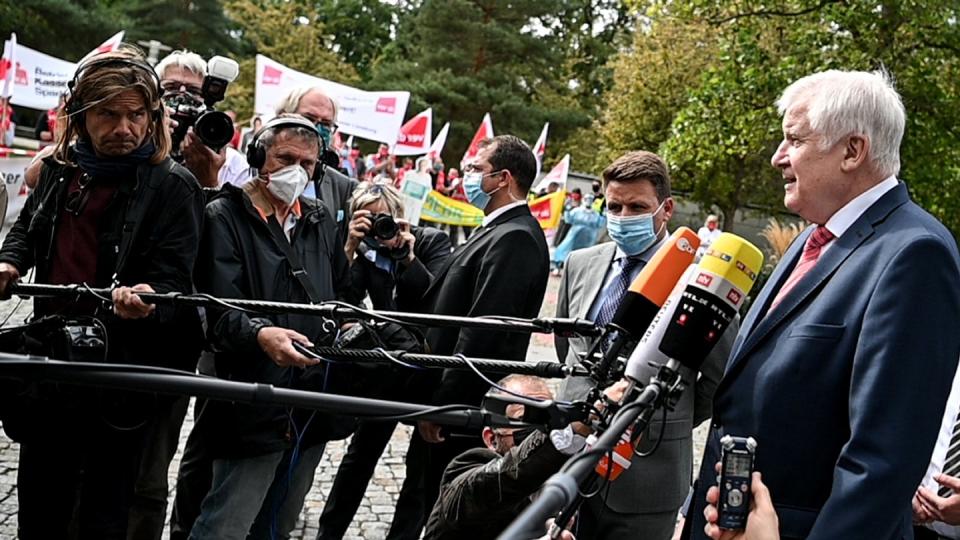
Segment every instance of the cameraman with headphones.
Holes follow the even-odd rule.
[[[281,115],[265,124],[247,150],[248,165],[258,170],[258,177],[240,188],[226,184],[205,209],[205,224],[195,276],[198,291],[222,298],[240,298],[301,303],[318,303],[341,298],[349,279],[348,263],[341,244],[336,241],[336,223],[322,204],[302,195],[310,180],[317,181],[324,171],[319,158],[324,147],[313,124],[299,115]],[[260,406],[208,400],[195,425],[206,452],[213,460],[213,479],[189,538],[227,540],[232,539],[286,537],[293,528],[323,451],[328,415],[271,406]],[[228,380],[271,384],[282,388],[304,384],[305,370],[318,362],[297,351],[295,343],[306,346],[330,333],[321,317],[281,313],[257,318],[241,310],[207,309],[208,338],[214,349],[217,376]]]
[[[114,287],[111,306],[83,300],[36,299],[33,319],[26,331],[56,322],[54,330],[40,340],[43,349],[28,352],[65,359],[160,366],[193,371],[203,341],[196,309],[144,304],[138,292],[192,292],[191,277],[198,246],[204,198],[192,174],[169,158],[171,141],[166,126],[159,78],[138,52],[123,48],[96,56],[77,67],[66,106],[66,124],[52,156],[43,160],[39,180],[0,250],[0,297],[10,297],[10,285],[33,267],[37,283]],[[81,538],[124,539],[138,469],[150,424],[169,413],[171,399],[61,386],[38,386],[39,393],[2,411],[4,431],[21,444],[18,477],[18,537],[24,539],[68,538],[72,530]],[[78,329],[99,336],[101,347],[89,347],[91,341],[70,341],[70,329]]]

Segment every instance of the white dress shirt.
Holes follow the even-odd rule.
[[[895,176],[890,176],[873,187],[853,199],[831,216],[825,224],[826,228],[837,238],[841,237],[853,224],[864,213],[887,192],[893,189],[899,184]],[[833,245],[833,239],[822,247],[820,253],[820,257]]]
[[[501,207],[492,212],[484,217],[482,221],[482,226],[486,227],[497,217],[501,215],[511,209],[523,205],[527,205],[527,200],[520,200],[508,204]]]
[[[960,408],[960,369],[954,376],[952,388],[948,398],[937,441],[927,470],[921,485],[936,494],[940,486],[932,477],[940,473],[943,467],[950,441],[953,435],[953,430]],[[954,526],[941,522],[934,522],[926,526],[945,538],[960,539],[960,526]]]

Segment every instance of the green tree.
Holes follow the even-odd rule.
[[[0,38],[7,39],[11,32],[17,32],[18,43],[56,57],[71,61],[78,60],[119,30],[127,27],[130,21],[125,15],[103,0],[33,0],[29,1],[0,1]]]
[[[239,51],[241,47],[240,42],[231,34],[236,25],[226,16],[222,0],[113,0],[114,7],[127,17],[132,23],[127,29],[125,40],[130,42],[155,39],[176,49],[189,49],[205,57],[216,55],[225,55]]]
[[[416,6],[409,3],[389,3],[378,0],[321,0],[316,3],[318,17],[327,32],[323,39],[325,45],[336,52],[341,59],[354,67],[364,81],[370,78],[374,61],[383,54],[384,48],[393,41],[393,36],[402,18],[412,16]]]
[[[555,80],[551,70],[562,58],[538,32],[532,22],[555,11],[557,1],[520,0],[516,1],[425,0],[414,18],[400,27],[396,44],[388,48],[377,64],[369,87],[381,89],[405,89],[411,92],[410,111],[412,115],[429,106],[433,107],[437,123],[451,121],[451,129],[443,157],[448,164],[457,163],[484,114],[490,111],[496,133],[513,133],[533,143],[545,121],[550,121],[552,136],[560,137],[589,122],[589,117],[572,102],[565,102],[565,81]]]
[[[265,1],[256,3],[245,0],[226,0],[227,13],[238,23],[240,37],[252,46],[252,50],[240,58],[240,77],[230,87],[223,107],[236,110],[239,118],[249,118],[253,113],[253,104],[255,81],[255,54],[259,53],[299,71],[322,78],[346,84],[356,84],[359,78],[355,70],[324,45],[325,26],[319,21],[319,14],[314,6],[293,2],[283,2]]]

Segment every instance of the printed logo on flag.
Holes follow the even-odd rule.
[[[26,70],[22,68],[20,63],[18,61],[16,65],[15,76],[15,84],[20,86],[24,86],[28,85],[28,75]]]
[[[396,107],[396,97],[382,97],[377,100],[376,106],[376,112],[381,113],[394,114]]]
[[[264,68],[262,80],[262,84],[267,85],[278,85],[281,83],[282,75],[282,71],[278,69],[274,68],[270,66],[264,66]]]

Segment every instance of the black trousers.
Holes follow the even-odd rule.
[[[144,430],[122,432],[104,428],[91,427],[83,430],[75,430],[70,437],[29,440],[21,443],[17,481],[18,499],[18,537],[22,540],[76,539],[125,540],[127,536],[128,516],[131,507],[141,459]]]
[[[344,536],[351,523],[362,500],[376,466],[396,427],[397,422],[362,422],[355,432],[346,453],[342,459],[319,520],[317,540],[339,540]]]
[[[202,502],[212,484],[213,470],[213,460],[202,441],[202,436],[197,429],[197,424],[194,424],[186,442],[177,477],[175,498],[170,521],[170,540],[187,540],[194,523],[199,516]],[[200,412],[206,401],[199,399],[195,402],[194,413],[194,419],[199,418]]]

